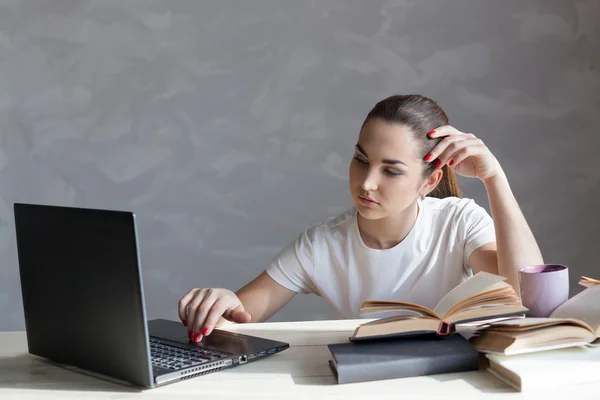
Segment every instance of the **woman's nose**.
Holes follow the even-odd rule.
[[[367,192],[374,191],[377,189],[377,183],[376,178],[373,173],[367,173],[361,185],[362,189]]]

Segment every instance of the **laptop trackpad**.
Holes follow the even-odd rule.
[[[254,346],[248,338],[231,332],[226,332],[215,330],[209,336],[203,337],[201,341],[196,343],[190,341],[188,337],[188,330],[183,324],[173,321],[159,319],[148,321],[149,335],[159,338],[165,339],[185,345],[191,348],[198,347],[212,349],[236,355],[249,353],[253,351]]]

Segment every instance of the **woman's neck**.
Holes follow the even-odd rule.
[[[358,226],[361,237],[364,243],[369,247],[377,249],[388,249],[393,247],[400,243],[406,237],[413,227],[416,221],[418,215],[419,209],[417,202],[415,202],[400,214],[375,220],[370,220],[363,217],[358,213],[357,218]]]

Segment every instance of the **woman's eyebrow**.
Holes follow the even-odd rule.
[[[384,162],[382,163],[394,165],[395,164],[402,164],[406,166],[408,166],[406,163],[400,160],[392,159],[385,159],[381,161]],[[359,144],[356,144],[355,146],[361,154],[362,153],[365,157],[369,157],[368,156],[366,152],[363,147]]]

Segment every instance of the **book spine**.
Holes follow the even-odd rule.
[[[454,331],[454,325],[449,323],[445,321],[441,321],[439,326],[436,332],[438,336],[447,336],[453,333]]]

